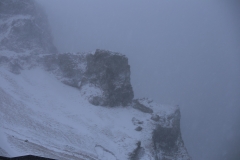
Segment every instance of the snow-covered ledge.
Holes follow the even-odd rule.
[[[160,105],[147,98],[133,100],[133,92],[130,96],[130,101],[124,105],[120,103],[115,103],[116,105],[112,106],[107,103],[98,104],[90,102],[93,96],[102,96],[108,92],[108,85],[115,89],[130,83],[130,70],[115,69],[110,71],[115,77],[124,77],[121,79],[116,78],[108,81],[99,82],[96,77],[107,75],[105,70],[99,67],[97,72],[88,73],[89,66],[89,56],[94,58],[95,54],[102,54],[106,56],[98,55],[98,61],[105,62],[100,59],[114,60],[114,63],[107,62],[111,64],[116,64],[127,58],[123,55],[109,51],[101,50],[97,50],[96,53],[81,54],[66,53],[64,54],[18,56],[13,58],[4,56],[0,56],[1,61],[0,74],[1,90],[0,95],[0,112],[3,116],[0,119],[1,129],[7,137],[6,141],[11,146],[11,150],[16,151],[18,155],[32,154],[42,156],[58,159],[76,159],[84,157],[87,159],[184,159],[190,159],[182,139],[180,129],[180,109],[176,106],[172,106]],[[118,91],[117,94],[122,95],[126,92],[131,93],[132,87],[126,87],[131,90],[122,89],[123,93],[114,89],[110,92],[115,95],[114,91]],[[9,152],[4,146],[0,146],[4,151]],[[130,68],[126,62],[126,68]],[[112,71],[118,71],[113,74]],[[105,88],[100,85],[104,84]],[[32,63],[28,63],[30,59]]]

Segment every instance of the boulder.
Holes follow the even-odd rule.
[[[174,114],[168,116],[167,118],[169,122],[171,122],[169,125],[165,126],[158,124],[153,131],[152,135],[152,139],[154,147],[154,149],[156,153],[156,159],[178,159],[178,157],[182,157],[182,159],[188,160],[192,159],[189,157],[188,153],[185,147],[184,148],[184,143],[181,136],[180,125],[180,112],[179,107],[175,112]]]
[[[106,106],[121,106],[119,105],[125,106],[131,103],[134,95],[130,81],[130,66],[128,63],[128,59],[123,55],[118,53],[105,50],[99,50],[98,48],[94,54],[89,54],[87,57],[87,66],[86,71],[84,74],[88,83],[93,84],[99,88],[101,88],[103,92],[102,100],[100,100],[104,102],[102,104]]]
[[[143,121],[138,120],[137,118],[133,117],[132,119],[132,123],[135,125],[143,124]]]
[[[137,131],[141,131],[143,129],[141,128],[143,127],[139,126],[134,129]]]
[[[134,99],[136,100],[133,100],[133,108],[134,108],[142,112],[147,113],[153,113],[153,110],[150,108],[141,103],[138,99]]]
[[[141,159],[144,154],[144,149],[145,148],[141,147],[141,141],[138,141],[136,144],[137,147],[129,154],[129,160],[137,160]]]
[[[159,115],[155,114],[153,114],[151,118],[152,120],[157,122],[158,120],[159,122],[160,116]]]

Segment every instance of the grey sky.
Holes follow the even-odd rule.
[[[37,0],[46,9],[57,48],[62,52],[93,51],[98,48],[103,49],[107,49],[122,53],[128,56],[131,67],[132,74],[131,78],[136,98],[141,97],[149,97],[160,103],[174,104],[180,104],[182,115],[182,121],[181,125],[183,137],[190,154],[196,160],[202,159],[206,160],[230,158],[235,159],[240,147],[240,121],[239,117],[240,109],[240,31],[240,11],[238,0],[206,0],[196,1],[184,0],[180,1],[154,0],[149,1],[139,0],[123,0],[119,1],[107,0],[96,1],[80,0]],[[230,157],[231,153],[235,157]]]

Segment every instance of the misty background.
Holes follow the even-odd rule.
[[[191,1],[187,0],[177,1],[153,0],[149,1],[137,0],[130,1],[126,0],[117,1],[109,0],[94,1],[80,0],[35,0],[45,8],[51,26],[55,44],[60,52],[84,52],[93,51],[96,49],[106,49],[125,54],[129,59],[129,63],[131,66],[131,80],[136,98],[149,97],[162,104],[180,105],[182,117],[181,122],[182,136],[189,153],[194,160],[227,160],[240,159],[240,37],[240,4],[238,0],[211,0]]]

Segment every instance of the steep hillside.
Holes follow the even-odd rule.
[[[41,8],[36,4],[34,0],[1,0],[0,3],[0,51],[4,53],[4,50],[12,51],[18,53],[33,53],[37,54],[42,53],[55,53],[58,51],[53,44],[52,38],[50,30],[47,19],[47,17]]]
[[[181,137],[180,128],[180,114],[179,107],[159,105],[148,99],[144,99],[132,100],[132,87],[122,90],[128,83],[129,78],[128,69],[120,75],[128,75],[125,78],[108,81],[103,84],[112,86],[116,90],[110,90],[112,95],[130,95],[128,103],[119,104],[118,99],[112,101],[117,105],[112,105],[110,103],[100,106],[92,101],[92,97],[104,97],[102,101],[107,100],[108,90],[100,85],[97,80],[90,81],[99,74],[88,76],[88,69],[87,58],[83,57],[93,56],[99,52],[98,49],[95,54],[58,54],[68,59],[73,56],[82,58],[80,64],[86,64],[86,66],[80,65],[75,67],[80,79],[74,74],[69,77],[69,72],[71,73],[74,67],[66,70],[63,64],[57,61],[50,63],[54,66],[49,66],[49,55],[33,56],[20,56],[14,57],[0,56],[1,63],[0,74],[0,114],[1,112],[0,121],[2,133],[2,138],[7,143],[1,144],[0,148],[5,155],[16,156],[18,155],[31,154],[49,157],[59,159],[77,159],[79,158],[86,159],[157,159],[163,157],[171,159],[190,159],[185,148]],[[108,51],[101,51],[101,53],[108,54],[113,57],[117,55]],[[19,62],[12,68],[12,61]],[[78,81],[76,86],[70,83]],[[104,72],[106,70],[98,68],[98,70]],[[67,66],[74,63],[70,61]],[[121,62],[121,59],[122,55],[118,55]],[[55,60],[59,60],[54,54]],[[105,60],[105,55],[101,57]],[[32,63],[28,63],[30,58]]]
[[[191,159],[188,154],[183,142],[180,129],[180,109],[176,106],[159,105],[147,98],[135,99],[130,80],[130,68],[127,57],[122,54],[105,50],[97,50],[93,53],[57,53],[52,42],[46,19],[39,21],[39,17],[44,17],[33,0],[2,0],[0,4],[0,27],[5,29],[0,31],[1,39],[0,52],[0,156],[19,156],[29,154],[57,159],[110,160],[154,160],[187,160]],[[38,23],[43,22],[41,27]],[[30,28],[25,28],[30,25]]]

